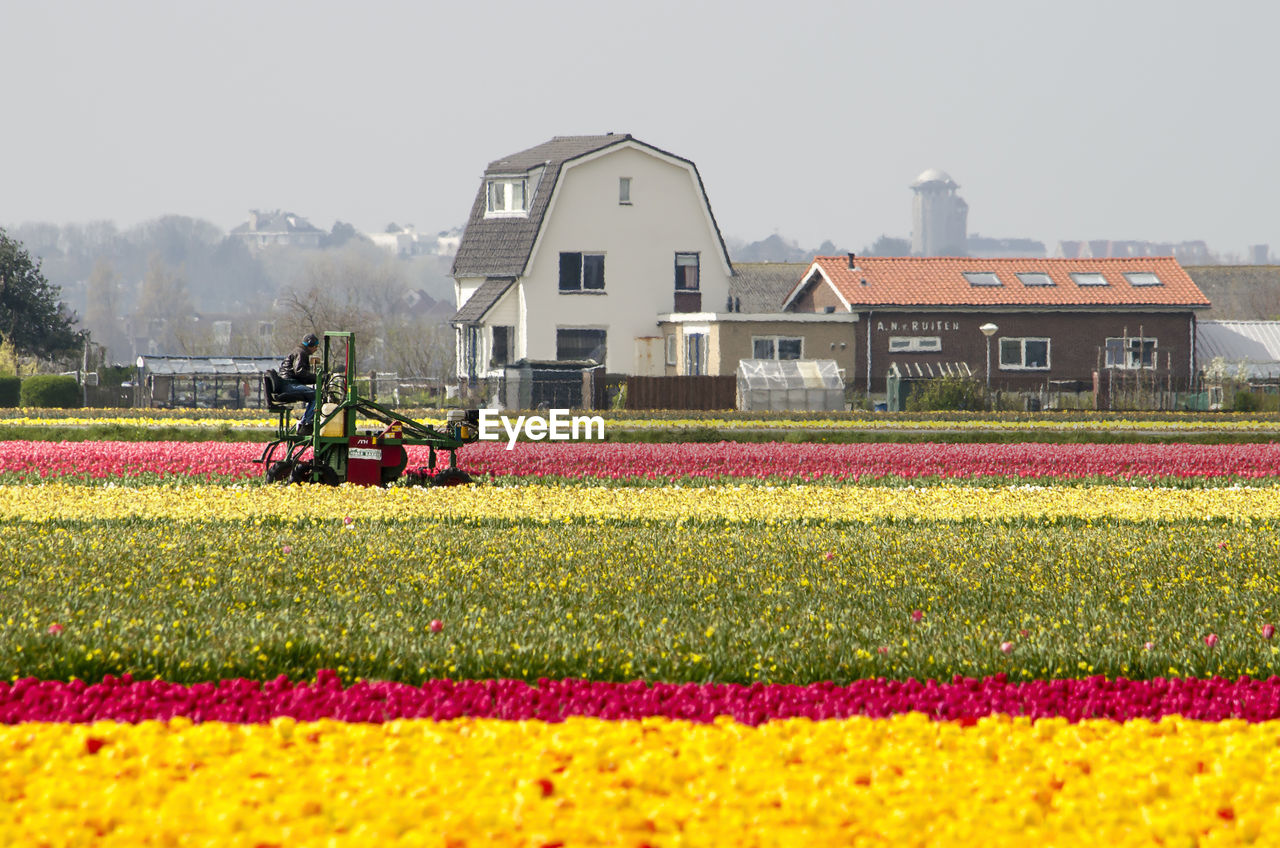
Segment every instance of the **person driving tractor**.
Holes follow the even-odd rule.
[[[316,392],[315,385],[317,377],[310,364],[311,357],[319,346],[319,338],[313,333],[309,333],[302,340],[298,347],[282,360],[278,370],[283,384],[282,390],[276,394],[280,400],[289,401],[306,400],[308,405],[296,429],[297,435],[307,435],[311,433],[315,408]]]

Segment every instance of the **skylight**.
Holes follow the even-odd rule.
[[[1127,279],[1130,284],[1136,287],[1143,286],[1159,286],[1163,283],[1156,274],[1151,272],[1124,272],[1123,276]]]
[[[1109,284],[1101,273],[1085,272],[1077,272],[1069,274],[1073,281],[1080,286],[1105,286]]]
[[[1052,286],[1056,284],[1047,273],[1037,272],[1016,273],[1017,278],[1026,286]]]
[[[969,282],[971,286],[1001,286],[1002,284],[997,274],[993,272],[963,272],[963,276]]]

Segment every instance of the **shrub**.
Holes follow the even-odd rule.
[[[21,378],[14,376],[0,376],[0,407],[17,407],[20,402],[20,394]]]
[[[22,380],[20,391],[20,405],[24,407],[63,408],[78,408],[82,406],[81,389],[74,377],[57,375],[36,375]]]
[[[108,366],[104,365],[99,370],[99,385],[103,387],[119,387],[126,381],[134,379],[135,373],[135,369],[130,366]]]
[[[1259,398],[1251,392],[1242,390],[1238,390],[1235,394],[1233,404],[1233,410],[1237,412],[1254,412],[1259,410],[1261,405]]]
[[[987,408],[987,396],[984,384],[976,380],[957,377],[940,377],[917,384],[906,402],[906,411],[965,410],[982,410]]]

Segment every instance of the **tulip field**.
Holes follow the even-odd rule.
[[[649,443],[482,443],[458,451],[478,485],[451,488],[273,485],[262,482],[255,443],[236,441],[0,441],[0,803],[0,844],[45,845],[1089,845],[1267,845],[1280,834],[1280,445],[1261,441],[1235,444]]]

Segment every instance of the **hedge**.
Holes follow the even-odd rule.
[[[20,394],[21,378],[14,376],[0,376],[0,407],[17,407],[20,403]]]
[[[82,392],[75,377],[56,375],[36,375],[22,380],[19,400],[22,407],[61,408],[78,408],[82,406]]]

